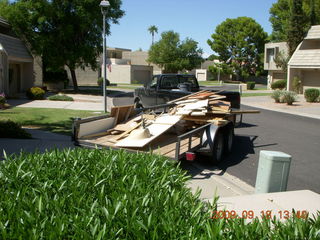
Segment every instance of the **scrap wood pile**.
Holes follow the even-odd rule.
[[[176,106],[169,110],[169,114],[174,115],[182,115],[182,120],[192,121],[196,123],[202,124],[211,122],[212,123],[219,125],[223,124],[228,121],[225,119],[232,114],[231,107],[231,103],[227,101],[224,101],[226,97],[217,94],[212,92],[206,91],[201,91],[201,92],[183,97],[183,98],[175,100]]]

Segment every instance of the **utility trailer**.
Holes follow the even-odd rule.
[[[211,92],[202,91],[173,101],[167,104],[141,109],[134,109],[133,105],[114,107],[111,111],[110,115],[101,116],[75,120],[73,126],[73,139],[76,145],[91,148],[101,148],[124,149],[131,152],[151,152],[162,155],[175,160],[179,160],[185,158],[194,159],[195,154],[202,154],[211,155],[212,162],[221,161],[225,155],[231,151],[233,143],[236,114],[242,114],[242,111],[233,112],[229,104],[220,100],[224,97],[218,96]],[[168,113],[163,112],[157,113],[156,109],[163,109],[164,107],[169,109]]]

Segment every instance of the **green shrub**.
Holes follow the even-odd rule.
[[[36,100],[40,100],[44,99],[45,91],[42,89],[38,87],[33,87],[27,90],[26,95],[29,99]]]
[[[2,105],[6,103],[6,98],[4,93],[1,93],[0,96],[0,104],[2,104]]]
[[[286,103],[288,104],[286,105],[292,105],[292,103],[296,101],[297,95],[295,92],[291,91],[284,91],[282,97],[282,101]]]
[[[277,81],[272,83],[271,86],[271,87],[273,90],[278,89],[285,89],[287,85],[287,81],[285,80],[279,80]]]
[[[56,94],[58,95],[54,95],[47,98],[48,100],[55,101],[73,101],[75,100],[71,97],[63,94],[63,95]]]
[[[139,153],[135,154],[119,151],[76,149],[60,151],[56,150],[44,153],[25,154],[10,156],[0,165],[0,239],[157,239],[284,239],[319,239],[320,221],[319,215],[312,219],[299,219],[295,217],[289,219],[284,223],[265,219],[260,222],[254,219],[252,223],[247,223],[242,219],[211,219],[211,210],[216,210],[200,200],[198,194],[193,195],[185,185],[188,178],[180,168],[171,161],[159,156]]]
[[[271,95],[271,99],[272,98],[274,99],[276,103],[280,103],[282,99],[283,91],[278,89],[279,90],[274,90]]]
[[[9,121],[0,121],[0,137],[3,138],[14,138],[27,139],[31,138],[31,134],[30,134],[23,129],[22,129],[20,125],[12,121],[8,120]]]
[[[102,87],[103,83],[103,78],[99,77],[101,78],[98,78],[97,82],[98,86]],[[107,78],[106,80],[106,86],[109,86],[110,84],[110,82]]]
[[[313,88],[309,88],[311,89],[306,89],[304,93],[304,96],[307,102],[314,102],[318,101],[318,99],[320,94],[320,90]]]
[[[247,82],[247,89],[249,90],[253,90],[255,87],[255,82],[251,81],[249,82]]]
[[[301,79],[297,76],[296,75],[293,79],[293,84],[292,82],[293,88],[293,90],[297,93],[298,93],[299,95],[302,84]]]

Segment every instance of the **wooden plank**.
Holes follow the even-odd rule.
[[[179,122],[182,117],[183,116],[171,115],[166,114],[157,118],[155,122],[147,127],[146,127],[149,131],[151,136],[147,138],[139,139],[134,139],[126,138],[116,143],[115,146],[122,147],[134,147],[141,148],[143,147],[161,135],[168,130],[174,125],[178,122]]]
[[[127,130],[123,133],[119,135],[119,136],[114,139],[116,141],[117,141],[125,136],[131,132],[135,129],[142,125],[142,121],[135,126]]]
[[[199,91],[195,93],[188,95],[185,96],[168,102],[166,103],[175,103],[182,100],[187,99],[191,96],[193,96],[199,93],[206,92],[208,91],[206,90],[201,90],[203,91]]]

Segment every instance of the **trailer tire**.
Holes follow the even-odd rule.
[[[214,140],[212,152],[212,163],[217,163],[221,161],[222,161],[224,153],[225,144],[225,140],[222,131],[219,131],[216,136]]]
[[[230,125],[228,125],[225,130],[224,148],[224,154],[227,155],[230,153],[231,153],[233,147],[234,137],[234,128],[232,124]]]

